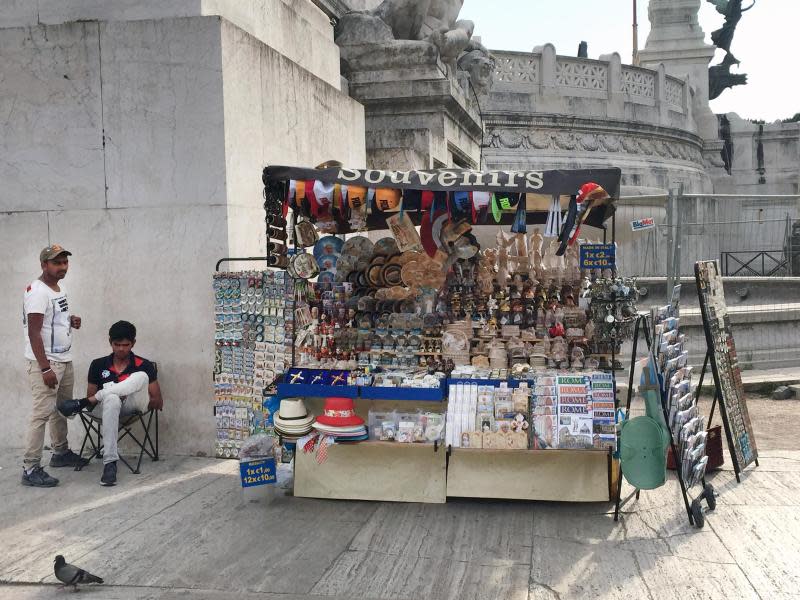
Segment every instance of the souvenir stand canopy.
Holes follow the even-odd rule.
[[[277,166],[264,169],[268,264],[289,271],[295,282],[291,359],[277,387],[277,398],[352,398],[361,412],[369,406],[369,441],[330,444],[301,437],[295,451],[295,496],[398,501],[444,502],[447,496],[576,501],[610,501],[618,489],[615,374],[619,345],[635,322],[635,287],[616,277],[612,246],[587,246],[578,259],[578,240],[593,228],[597,239],[614,242],[614,201],[619,192],[620,169],[480,172],[454,169],[402,172],[342,168],[310,169]],[[472,226],[500,225],[496,248],[479,250]],[[364,230],[388,230],[394,235],[375,242],[348,242]],[[402,430],[413,408],[420,416],[418,431]],[[405,434],[430,444],[398,443]],[[351,414],[325,405],[325,414]],[[545,237],[528,225],[546,225]],[[392,401],[394,409],[381,410],[383,401]]]

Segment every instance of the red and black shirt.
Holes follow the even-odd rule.
[[[95,359],[90,366],[88,376],[88,383],[96,385],[100,390],[108,383],[118,383],[125,380],[132,374],[136,372],[145,372],[148,376],[150,384],[157,380],[157,373],[156,366],[150,361],[144,358],[136,356],[131,351],[128,367],[121,373],[117,372],[114,367],[113,360],[113,354]]]

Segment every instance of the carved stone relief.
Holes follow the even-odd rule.
[[[538,130],[529,131],[511,128],[496,128],[490,130],[486,138],[485,146],[497,149],[550,150],[620,153],[634,155],[655,156],[666,159],[690,161],[699,164],[703,163],[703,156],[700,149],[690,143],[677,140],[666,140],[640,135],[604,133],[600,134],[590,133]]]

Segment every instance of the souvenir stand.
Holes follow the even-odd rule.
[[[297,496],[443,503],[448,496],[575,501],[608,501],[617,491],[616,374],[621,343],[632,335],[637,312],[635,283],[617,277],[614,262],[614,198],[619,194],[619,169],[525,172],[445,170],[400,172],[330,168],[267,167],[263,175],[267,219],[267,264],[280,270],[252,277],[220,274],[219,279],[234,279],[243,299],[260,285],[281,302],[281,336],[266,330],[267,347],[253,349],[257,375],[246,384],[264,390],[262,414],[269,419],[295,463],[294,491]],[[480,225],[499,225],[493,244],[479,245]],[[269,376],[278,378],[276,398],[267,398]],[[262,339],[257,318],[254,331],[241,332],[244,338]],[[361,232],[387,230],[387,235],[375,241]],[[235,359],[221,357],[223,374]],[[592,232],[604,243],[585,243]],[[606,224],[612,222],[610,244]]]

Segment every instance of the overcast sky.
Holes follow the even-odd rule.
[[[488,48],[500,50],[530,51],[536,46],[549,42],[554,44],[558,54],[576,55],[580,40],[588,41],[590,59],[613,51],[619,52],[624,63],[630,63],[632,50],[632,0],[466,0],[460,18],[474,20],[477,34]],[[749,84],[726,90],[711,106],[715,113],[735,112],[744,118],[763,119],[769,122],[792,116],[800,111],[800,83],[797,76],[796,30],[800,20],[800,0],[757,0],[755,8],[745,13],[737,29],[731,48],[736,57],[741,61],[740,71],[749,75]],[[711,44],[710,33],[722,24],[723,18],[712,5],[704,0],[699,20],[706,34],[707,43]],[[640,49],[644,47],[650,27],[647,15],[648,0],[638,0]]]

